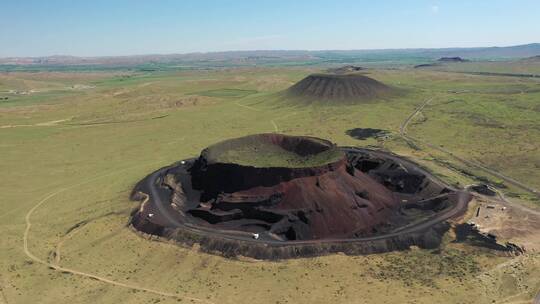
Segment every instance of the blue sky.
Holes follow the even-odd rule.
[[[158,1],[126,0],[59,1],[54,0],[26,1],[22,0],[0,0],[0,57],[15,56],[41,56],[57,54],[88,56],[200,52],[232,50],[275,49],[356,49],[438,47],[499,46],[540,42],[540,0],[438,0],[383,1],[343,0],[326,1],[314,0],[197,0]]]

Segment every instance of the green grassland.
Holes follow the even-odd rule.
[[[329,163],[338,161],[344,157],[344,153],[337,149],[332,148],[315,154],[302,155],[286,149],[282,147],[260,139],[248,137],[225,142],[209,147],[210,152],[208,157],[219,163],[231,163],[262,168],[273,167],[296,168],[319,166]]]
[[[224,89],[218,89],[199,92],[191,93],[194,95],[206,96],[211,97],[232,98],[242,98],[252,94],[254,94],[258,92],[254,90],[248,90],[232,89],[226,88]]]
[[[438,64],[427,68],[428,69],[453,72],[474,73],[499,74],[530,75],[540,75],[540,59],[536,58],[537,59],[518,59],[510,61],[482,61],[462,62]]]
[[[440,251],[419,250],[353,257],[337,254],[323,257],[275,262],[227,259],[168,243],[146,240],[126,227],[130,211],[139,204],[129,201],[128,196],[134,184],[152,170],[185,158],[197,156],[203,148],[222,140],[256,133],[271,132],[322,137],[341,145],[366,146],[387,149],[415,160],[452,184],[461,185],[487,179],[524,204],[539,205],[538,199],[476,168],[471,168],[425,143],[446,148],[459,157],[476,161],[535,188],[540,188],[539,79],[485,76],[419,70],[368,70],[369,76],[407,92],[400,96],[356,104],[299,104],[284,98],[280,92],[310,73],[318,71],[316,67],[267,67],[193,71],[146,72],[109,72],[69,75],[42,73],[1,74],[0,95],[9,97],[8,102],[0,102],[0,200],[3,237],[0,246],[0,303],[234,303],[528,303],[540,287],[540,259],[533,253],[516,258],[501,256],[493,252],[446,241]],[[32,224],[28,232],[28,249],[36,258],[127,285],[120,286],[67,272],[56,271],[28,257],[23,250],[27,220]],[[352,128],[374,128],[390,131],[389,139],[356,140],[344,133]],[[406,132],[419,142],[408,142],[399,136],[400,125],[423,101],[433,99],[412,121]],[[6,92],[25,89],[39,91],[17,96]],[[74,90],[69,87],[75,84],[87,85],[84,89]]]

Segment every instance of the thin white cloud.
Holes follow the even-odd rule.
[[[432,5],[431,8],[432,13],[436,14],[438,13],[440,9],[438,5]]]

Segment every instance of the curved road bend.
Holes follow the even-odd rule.
[[[174,165],[170,166],[164,167],[154,172],[146,178],[143,183],[144,188],[139,191],[147,195],[146,203],[156,205],[157,210],[169,223],[173,227],[181,227],[190,230],[191,225],[182,223],[171,214],[172,212],[176,212],[170,205],[170,197],[168,193],[160,188],[161,180]],[[237,234],[249,239],[252,237],[252,233],[232,230],[221,230],[224,232],[231,234]],[[149,193],[145,193],[146,190]]]

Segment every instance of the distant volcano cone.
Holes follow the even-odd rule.
[[[308,76],[288,89],[288,93],[293,96],[302,97],[306,97],[321,100],[365,100],[381,96],[391,91],[390,87],[376,80],[363,75],[355,74],[335,75],[337,74],[314,74]]]

